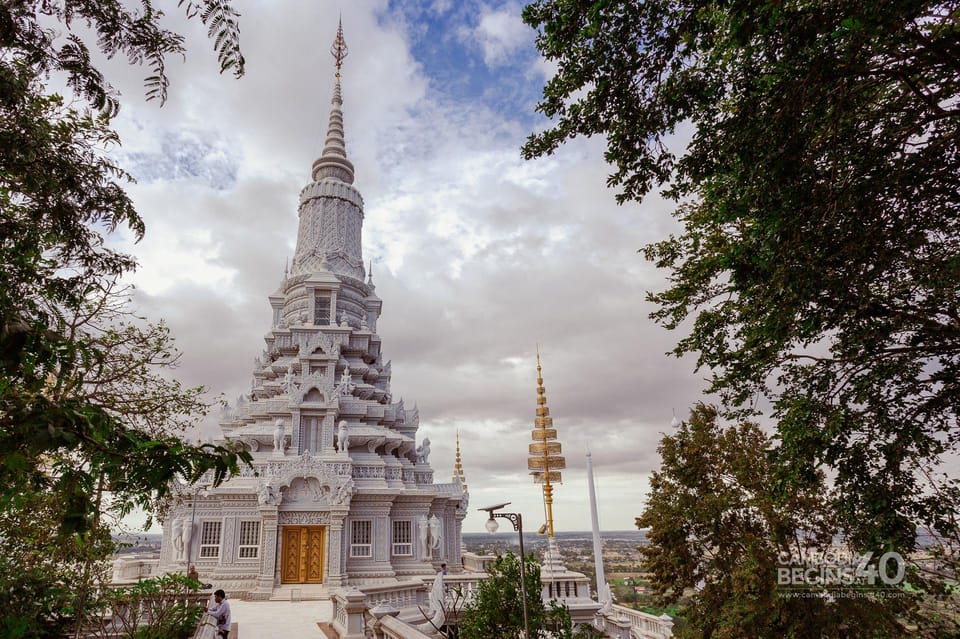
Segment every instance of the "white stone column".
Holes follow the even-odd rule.
[[[331,522],[329,528],[327,566],[327,584],[332,587],[342,586],[344,583],[344,565],[342,548],[344,543],[344,520],[347,512],[337,513],[331,512]]]
[[[223,519],[221,535],[221,550],[218,563],[222,566],[225,565],[233,565],[236,551],[235,547],[236,529],[236,517],[228,517]]]
[[[261,524],[263,528],[262,535],[261,558],[260,571],[257,581],[256,595],[269,597],[273,590],[275,584],[278,541],[278,510],[276,506],[260,506]]]

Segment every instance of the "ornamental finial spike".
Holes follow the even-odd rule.
[[[330,50],[335,60],[337,72],[335,77],[339,80],[341,76],[341,69],[343,61],[347,56],[349,51],[343,34],[342,21],[342,17],[341,17],[338,24],[338,28],[335,40]]]
[[[459,480],[463,488],[464,492],[468,492],[468,488],[462,466],[459,433],[459,429],[456,434],[456,448],[454,470],[452,480],[453,482]]]
[[[342,107],[343,103],[341,88],[341,69],[343,62],[347,55],[348,49],[344,38],[341,19],[335,40],[330,50],[335,60],[336,66],[336,74],[327,134],[321,157],[314,161],[311,173],[313,180],[331,179],[350,184],[354,182],[354,168],[352,163],[347,159],[344,135],[344,128]]]

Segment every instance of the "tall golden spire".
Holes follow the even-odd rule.
[[[455,482],[459,480],[465,493],[468,489],[461,461],[461,454],[459,436],[459,431],[456,432],[456,446],[455,461],[452,479]]]
[[[542,484],[544,502],[546,510],[548,535],[551,540],[554,536],[554,527],[552,513],[552,482],[559,482],[563,479],[559,471],[565,468],[565,459],[561,454],[561,443],[557,440],[557,434],[547,407],[538,345],[537,347],[537,403],[535,425],[532,434],[533,443],[529,444],[528,468],[536,483]]]

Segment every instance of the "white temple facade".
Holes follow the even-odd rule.
[[[391,396],[391,364],[384,357],[376,326],[383,307],[362,257],[363,197],[353,185],[354,171],[345,146],[339,70],[347,49],[340,30],[333,50],[337,71],[325,147],[312,167],[312,180],[300,192],[299,223],[295,255],[278,288],[269,297],[273,321],[264,338],[265,347],[255,360],[251,391],[225,410],[221,427],[226,441],[251,452],[254,465],[214,489],[199,485],[181,487],[182,498],[165,518],[159,570],[183,572],[194,563],[202,579],[226,590],[234,597],[269,598],[284,586],[314,584],[331,589],[433,576],[443,562],[453,574],[461,567],[461,525],[469,499],[461,482],[435,484],[428,439],[417,442],[419,414]]]

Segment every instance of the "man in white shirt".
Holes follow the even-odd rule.
[[[214,599],[217,604],[208,609],[208,613],[214,616],[217,621],[218,632],[223,639],[227,638],[229,634],[231,626],[231,612],[229,603],[226,599],[226,594],[222,589],[218,589],[214,594]]]

